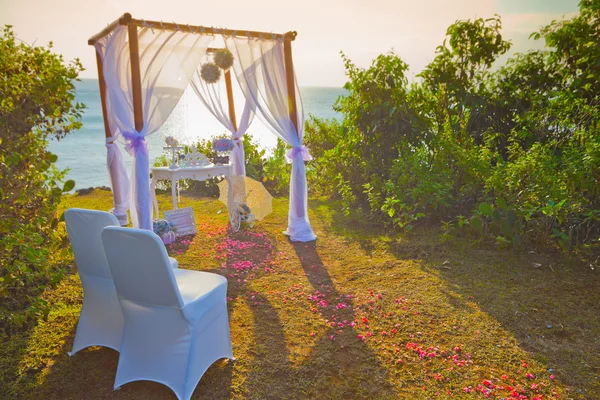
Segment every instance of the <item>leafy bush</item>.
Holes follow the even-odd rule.
[[[421,218],[442,221],[446,233],[467,231],[495,239],[501,244],[519,246],[526,241],[558,243],[563,249],[585,249],[590,255],[600,250],[600,98],[600,48],[597,44],[597,33],[600,28],[599,0],[583,0],[580,4],[581,13],[570,20],[554,22],[531,36],[547,41],[545,49],[513,56],[498,70],[492,71],[491,66],[511,45],[502,38],[500,17],[457,22],[448,28],[446,41],[437,48],[435,59],[417,76],[421,79],[408,86],[405,75],[408,67],[397,55],[390,53],[377,57],[369,68],[360,69],[344,56],[348,95],[338,100],[334,108],[345,116],[342,123],[312,119],[307,124],[305,139],[315,159],[307,168],[313,191],[341,199],[346,211],[376,222],[408,230]]]
[[[0,41],[0,68],[2,75],[0,82],[0,123],[2,127],[2,136],[0,140],[0,266],[0,325],[6,334],[10,334],[27,327],[36,316],[47,315],[49,308],[39,296],[42,290],[57,283],[65,272],[63,262],[69,250],[62,245],[64,230],[59,228],[56,210],[63,193],[71,190],[75,186],[73,181],[63,182],[65,173],[54,166],[57,156],[47,151],[48,140],[61,138],[80,127],[81,112],[85,106],[74,102],[75,90],[73,83],[83,66],[77,60],[66,66],[61,56],[52,53],[51,48],[33,47],[19,41],[15,36],[10,26],[5,26]]]
[[[264,161],[262,177],[257,175],[256,179],[263,181],[265,186],[273,196],[287,196],[289,192],[291,169],[291,164],[288,164],[285,158],[288,148],[286,144],[282,140],[278,138],[276,146],[273,150],[273,154]]]
[[[328,175],[334,171],[337,171],[336,164],[340,161],[338,144],[344,140],[344,130],[342,124],[335,119],[327,120],[321,120],[313,116],[306,122],[304,142],[313,157],[312,161],[306,164],[307,178],[309,182],[308,189],[312,192],[318,194],[329,194],[334,197],[339,197],[339,193],[336,191],[338,176]]]
[[[381,207],[384,200],[385,186],[389,178],[392,165],[401,150],[419,141],[422,130],[418,129],[421,119],[417,112],[409,107],[407,99],[410,95],[406,76],[407,64],[391,53],[378,56],[369,69],[357,68],[347,57],[343,57],[350,81],[344,86],[350,95],[338,99],[334,108],[345,115],[345,120],[340,130],[333,121],[331,127],[325,128],[322,122],[311,121],[308,126],[306,134],[306,142],[316,158],[314,176],[318,171],[322,183],[326,179],[337,183],[337,189],[347,211],[354,210],[370,209],[376,219]],[[328,133],[332,133],[333,137],[328,137]],[[369,185],[366,192],[365,185]]]

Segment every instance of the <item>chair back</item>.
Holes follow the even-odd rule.
[[[101,234],[103,229],[108,226],[119,226],[118,219],[113,215],[107,212],[74,208],[65,211],[64,216],[69,237],[77,266],[80,273],[90,276],[107,279],[111,279],[111,274],[101,239]]]
[[[162,241],[154,232],[139,229],[115,227],[111,226],[104,229],[101,236],[102,241],[117,293],[119,298],[147,305],[183,308],[183,301],[179,292],[166,250]]]

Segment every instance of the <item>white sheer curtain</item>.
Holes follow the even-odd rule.
[[[138,31],[139,53],[144,127],[138,132],[135,128],[133,105],[131,63],[128,42],[128,27],[118,26],[107,42],[103,65],[108,97],[110,98],[111,110],[116,126],[125,142],[128,153],[135,157],[131,183],[132,190],[131,209],[132,226],[152,230],[152,208],[150,204],[149,167],[149,155],[145,137],[157,131],[171,113],[184,91],[213,38],[211,35],[202,35],[181,31],[168,31],[144,27]]]
[[[224,93],[222,86],[223,78],[216,83],[210,84],[200,77],[200,69],[198,68],[194,74],[190,83],[194,91],[207,108],[217,119],[222,125],[232,133],[232,138],[234,141],[234,147],[232,151],[233,171],[233,175],[242,176],[246,176],[244,147],[241,138],[246,132],[254,117],[254,102],[247,100],[246,101],[236,130],[229,114],[228,101],[227,97]]]
[[[118,137],[119,133],[111,106],[109,95],[105,98],[107,114],[107,119],[111,136],[106,138],[107,158],[107,167],[113,195],[113,203],[114,205],[113,214],[123,221],[127,221],[127,210],[129,209],[130,195],[130,182],[120,149],[115,141]],[[95,47],[101,59],[104,60],[106,46],[112,34],[102,38],[95,43]]]
[[[274,133],[293,148],[287,154],[292,163],[292,169],[290,183],[290,196],[288,218],[288,228],[284,233],[289,236],[292,241],[300,241],[304,242],[316,239],[308,218],[307,190],[306,173],[304,162],[311,159],[307,149],[302,144],[304,121],[302,103],[298,86],[296,81],[296,96],[298,127],[298,132],[293,124],[289,114],[288,94],[284,58],[284,40],[278,38],[272,39],[224,37],[226,45],[233,54],[236,60],[234,67],[239,84],[247,100],[251,100],[255,105],[258,115]]]

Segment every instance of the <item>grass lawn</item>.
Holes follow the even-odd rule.
[[[180,267],[214,272],[228,277],[229,314],[235,363],[221,360],[206,372],[195,392],[194,398],[222,399],[229,398],[279,399],[284,398],[352,399],[405,398],[409,399],[458,398],[600,398],[600,279],[597,272],[555,253],[504,250],[458,238],[442,244],[439,230],[424,228],[408,236],[387,235],[383,232],[362,227],[340,214],[333,203],[315,200],[310,202],[310,219],[318,239],[312,243],[290,243],[282,233],[287,223],[287,199],[274,199],[274,213],[251,229],[234,233],[228,232],[225,207],[216,200],[183,196],[181,207],[193,206],[199,234],[169,246],[169,253],[178,259]],[[118,354],[107,348],[91,348],[69,357],[83,293],[76,273],[68,275],[58,287],[43,294],[54,307],[47,320],[41,322],[25,336],[5,338],[0,350],[0,392],[3,398],[52,399],[173,399],[173,393],[164,386],[149,382],[129,383],[116,392],[112,389]],[[88,195],[68,197],[65,206],[108,210],[111,206],[111,192],[97,190]],[[159,196],[162,211],[170,208],[170,195]]]

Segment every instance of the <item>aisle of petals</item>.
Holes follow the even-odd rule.
[[[381,293],[369,287],[358,293],[344,292],[344,288],[329,281],[326,266],[317,264],[305,266],[303,276],[297,276],[298,281],[309,279],[309,283],[297,283],[285,288],[267,288],[263,294],[248,288],[248,282],[281,272],[280,261],[290,261],[290,255],[277,250],[272,240],[264,233],[244,229],[234,234],[223,223],[199,223],[199,232],[197,236],[180,238],[168,248],[172,255],[183,255],[194,246],[195,241],[211,239],[215,243],[213,251],[201,255],[214,254],[214,260],[219,266],[218,272],[228,277],[230,297],[226,298],[233,303],[242,299],[252,307],[261,307],[268,297],[278,307],[300,308],[309,311],[314,317],[314,322],[323,328],[318,332],[312,330],[306,331],[306,337],[312,339],[324,334],[334,346],[342,349],[363,344],[374,350],[382,364],[394,369],[396,379],[402,379],[403,371],[414,371],[415,365],[425,386],[421,389],[432,391],[432,386],[438,395],[457,396],[468,394],[483,398],[506,398],[539,400],[561,397],[553,386],[555,376],[550,373],[542,374],[531,371],[528,363],[522,361],[514,374],[486,375],[484,367],[488,362],[475,356],[478,331],[472,332],[475,339],[468,344],[450,343],[446,339],[436,344],[436,338],[427,334],[427,328],[434,320],[432,316],[422,312],[423,300],[405,297],[402,293]],[[515,369],[507,363],[503,371]],[[466,329],[454,325],[451,330]],[[298,248],[301,253],[308,246]]]

